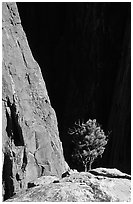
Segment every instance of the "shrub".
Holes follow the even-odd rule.
[[[95,159],[99,156],[103,157],[102,156],[102,155],[105,149],[105,145],[107,144],[108,140],[108,136],[106,136],[100,126],[96,121],[95,119],[93,120],[89,119],[88,121],[84,123],[80,123],[80,120],[77,124],[76,122],[74,126],[71,130],[70,128],[68,133],[73,136],[74,150],[72,156],[75,160],[84,166],[85,170],[85,172],[89,170],[91,170],[91,166]]]

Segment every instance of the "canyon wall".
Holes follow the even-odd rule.
[[[63,154],[62,144],[59,138],[57,119],[56,118],[55,112],[51,106],[45,84],[39,66],[33,57],[27,41],[27,39],[22,27],[17,7],[15,3],[2,3],[2,44],[3,48],[2,52],[3,56],[2,67],[2,142],[3,164],[3,189],[4,199],[8,198],[17,192],[28,187],[28,183],[41,176],[46,175],[54,175],[60,177],[66,170],[66,163]]]

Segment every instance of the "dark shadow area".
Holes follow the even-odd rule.
[[[27,161],[27,157],[25,147],[24,149],[23,162],[21,168],[23,172],[25,171],[27,163],[29,163]]]
[[[33,183],[28,182],[30,183],[28,183],[28,188],[31,188],[37,186]]]
[[[24,146],[24,142],[23,137],[22,130],[19,124],[18,120],[18,116],[16,112],[16,108],[15,103],[11,104],[8,98],[7,101],[7,106],[9,109],[11,114],[10,116],[8,112],[6,112],[7,121],[7,125],[6,129],[8,137],[12,140],[14,140],[15,147],[16,146]]]
[[[4,200],[6,200],[12,196],[14,195],[14,189],[13,182],[12,178],[13,180],[12,167],[12,161],[9,154],[7,153],[5,153],[4,156],[4,163],[3,168],[2,177],[4,188],[5,193],[4,194]]]
[[[76,168],[71,159],[72,147],[72,143],[71,138],[68,134],[68,128],[73,126],[74,122],[79,119],[84,119],[85,121],[89,119],[96,119],[102,126],[103,130],[107,133],[111,131],[110,139],[102,159],[95,161],[92,168],[101,166],[106,167],[115,167],[122,171],[129,173],[131,172],[131,135],[130,131],[131,127],[131,92],[130,56],[131,52],[130,46],[131,30],[131,3],[93,3],[89,2],[85,3],[55,3],[17,3],[18,8],[23,28],[26,34],[31,50],[36,61],[39,63],[52,105],[55,110],[57,115],[60,138],[63,144],[65,158],[71,168]]]

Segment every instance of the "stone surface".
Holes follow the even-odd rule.
[[[61,179],[51,176],[44,176],[38,179],[33,183],[32,187],[16,195],[12,198],[6,201],[11,202],[20,202],[18,201],[27,202],[31,201],[33,202],[37,201],[38,202],[42,202],[46,201],[51,202],[55,201],[57,202],[61,201],[62,202],[82,202],[86,201],[91,202],[130,202],[131,200],[131,183],[130,179],[127,179],[127,177],[122,177],[120,176],[125,174],[121,172],[116,169],[108,169],[98,168],[100,169],[95,169],[92,171],[99,173],[97,176],[89,172],[80,172],[82,173],[77,172],[73,173],[68,177]],[[104,172],[104,176],[100,176],[101,172]],[[107,175],[111,175],[111,177],[109,176]],[[117,173],[117,178],[116,176]]]
[[[110,169],[104,168],[97,168],[93,170],[88,171],[95,175],[105,176],[115,178],[124,178],[131,179],[131,175],[125,174],[127,173],[122,173],[122,172],[115,168]]]
[[[2,3],[2,33],[3,56],[2,85],[2,134],[3,166],[3,185],[4,199],[8,198],[21,189],[27,188],[28,183],[40,176],[45,175],[54,175],[60,177],[66,170],[66,163],[63,156],[62,144],[59,138],[56,115],[51,105],[46,88],[39,66],[32,56],[25,34],[22,27],[17,7],[15,3]]]

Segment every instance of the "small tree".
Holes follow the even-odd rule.
[[[84,166],[85,170],[85,172],[89,170],[91,170],[91,166],[95,159],[99,156],[101,156],[101,158],[104,151],[106,143],[107,145],[108,140],[108,136],[106,136],[100,126],[96,121],[95,119],[93,120],[89,119],[86,123],[80,123],[80,120],[77,124],[76,122],[74,126],[71,130],[70,128],[68,133],[71,135],[73,135],[74,149],[72,156],[76,161],[80,163]]]

